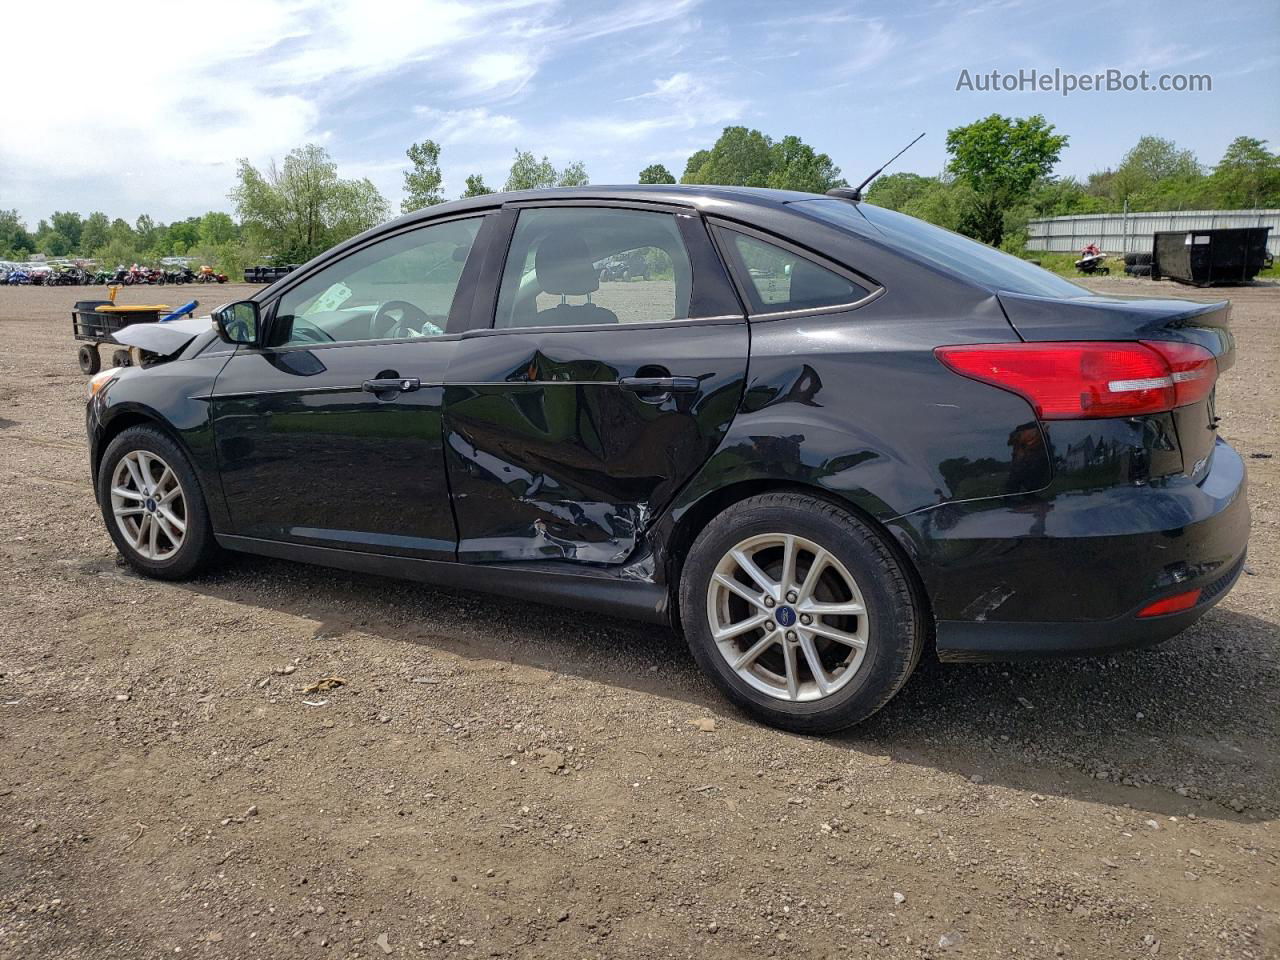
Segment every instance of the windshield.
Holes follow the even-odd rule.
[[[1092,296],[1090,291],[1033,264],[958,234],[895,211],[865,203],[854,203],[833,197],[789,202],[797,211],[872,239],[878,239],[904,251],[934,262],[949,271],[998,291],[1062,299]]]

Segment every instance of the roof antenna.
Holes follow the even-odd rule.
[[[857,186],[853,188],[840,187],[827,190],[825,195],[856,202],[863,200],[862,191],[891,164],[917,142],[925,136],[923,132],[903,148]]]

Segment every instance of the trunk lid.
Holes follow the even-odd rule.
[[[1048,298],[1001,292],[998,297],[1014,330],[1025,341],[1175,341],[1200,345],[1215,355],[1219,377],[1235,363],[1235,340],[1229,329],[1229,301],[1201,302],[1183,300],[1101,295],[1068,299]],[[1207,472],[1215,441],[1218,421],[1213,393],[1206,400],[1173,410],[1171,415],[1181,451],[1183,472],[1198,482]]]
[[[1235,343],[1229,327],[1230,302],[1225,300],[1206,303],[1185,300],[1111,296],[1096,296],[1067,299],[1041,297],[1001,292],[998,297],[1010,323],[1021,338],[1028,341],[1097,340],[1170,340],[1197,344],[1211,351],[1217,359],[1219,374],[1225,372],[1235,361]]]

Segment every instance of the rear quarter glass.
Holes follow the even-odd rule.
[[[858,203],[832,198],[816,198],[788,203],[791,209],[871,241],[884,244],[910,259],[923,260],[954,275],[992,290],[1064,299],[1090,296],[1091,292],[1033,264],[958,234],[893,211],[863,202]]]

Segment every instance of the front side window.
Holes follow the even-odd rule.
[[[292,345],[440,336],[447,331],[448,319],[461,274],[483,218],[477,217],[431,225],[396,235],[363,248],[325,268],[285,293],[277,303],[275,345]]]
[[[749,281],[748,296],[753,302],[753,313],[767,313],[844,305],[856,302],[869,294],[867,289],[838,274],[780,246],[730,230],[724,230]]]
[[[674,215],[625,209],[572,207],[527,209],[520,212],[502,280],[495,324],[496,328],[648,323],[688,318],[691,298],[692,268]]]

